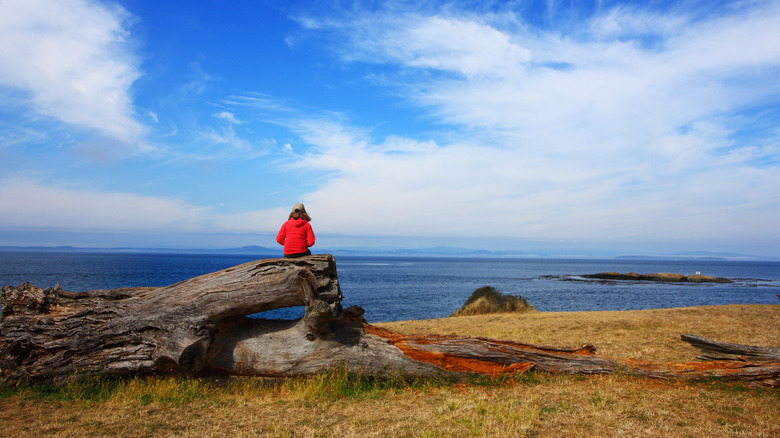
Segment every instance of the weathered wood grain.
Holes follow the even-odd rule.
[[[688,343],[701,350],[701,355],[696,357],[703,360],[728,360],[760,362],[780,362],[780,348],[756,346],[732,343],[725,343],[712,340],[701,336],[690,334],[681,334],[681,340]]]
[[[0,367],[5,375],[34,377],[54,376],[79,372],[102,373],[144,373],[178,371],[198,372],[207,367],[207,354],[219,326],[243,319],[250,314],[289,306],[307,306],[319,309],[320,313],[310,324],[322,323],[324,314],[330,312],[337,318],[342,297],[337,277],[335,260],[329,254],[295,259],[270,259],[251,262],[194,278],[167,287],[123,289],[75,293],[53,288],[42,290],[27,283],[17,287],[3,287],[1,301],[3,318],[0,322]]]
[[[23,378],[68,376],[77,373],[104,374],[134,374],[180,372],[198,373],[217,372],[263,376],[294,376],[312,374],[336,367],[380,377],[399,375],[406,378],[520,373],[531,369],[553,373],[606,374],[618,372],[662,379],[716,378],[726,380],[755,380],[773,382],[780,380],[780,363],[776,349],[722,344],[692,335],[683,335],[684,341],[704,346],[706,357],[719,360],[673,364],[598,356],[591,344],[571,349],[476,337],[401,334],[367,323],[359,307],[341,309],[342,294],[338,281],[335,259],[329,255],[317,255],[294,259],[270,259],[254,261],[164,287],[120,289],[74,293],[55,288],[43,290],[29,284],[2,288],[0,331],[0,370],[4,376]],[[250,314],[290,306],[305,306],[304,317],[290,321],[247,318]],[[723,361],[723,354],[740,356],[740,361]]]

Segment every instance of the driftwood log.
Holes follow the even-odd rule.
[[[6,374],[28,376],[62,375],[78,372],[103,373],[148,373],[174,371],[200,372],[209,366],[209,355],[221,346],[212,343],[215,337],[224,327],[244,319],[246,315],[283,307],[307,306],[306,316],[297,325],[304,335],[315,334],[322,329],[325,318],[338,319],[341,315],[341,292],[337,278],[335,261],[329,255],[299,259],[270,259],[245,264],[190,279],[167,287],[103,290],[74,293],[55,288],[43,290],[26,283],[17,288],[3,287],[1,299],[2,317],[0,324],[0,368]]]
[[[251,262],[164,287],[121,289],[72,293],[54,287],[44,290],[28,284],[2,288],[0,332],[0,373],[13,378],[59,377],[77,373],[100,374],[134,374],[180,372],[198,373],[225,372],[232,374],[266,376],[292,376],[313,374],[336,366],[375,376],[399,375],[408,378],[453,375],[515,373],[533,369],[554,373],[602,374],[620,372],[656,378],[710,378],[776,382],[780,375],[780,359],[754,360],[755,356],[742,355],[743,360],[697,362],[672,364],[597,356],[592,345],[569,349],[474,337],[399,334],[366,322],[359,307],[342,309],[335,259],[327,254],[293,259],[270,259]],[[257,312],[292,306],[305,306],[305,316],[293,321],[247,318]]]
[[[728,360],[746,362],[780,362],[780,348],[772,347],[763,347],[732,343],[724,343],[705,338],[701,336],[690,334],[681,334],[681,339],[686,342],[701,350],[701,355],[696,358],[707,361],[717,361]]]

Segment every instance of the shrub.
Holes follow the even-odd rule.
[[[462,307],[450,316],[461,316],[508,312],[522,312],[535,310],[533,306],[529,304],[525,298],[506,294],[497,290],[491,286],[484,286],[475,290]]]

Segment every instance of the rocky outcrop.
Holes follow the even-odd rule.
[[[450,316],[461,316],[476,315],[496,313],[523,312],[535,310],[533,306],[524,298],[503,293],[491,286],[485,286],[476,289],[462,307],[456,311]]]
[[[734,283],[726,278],[710,276],[705,276],[697,274],[693,275],[687,275],[668,273],[663,273],[643,274],[633,273],[622,274],[615,272],[604,272],[596,274],[590,274],[582,275],[583,278],[609,280],[624,280],[643,281],[666,282],[709,283]]]

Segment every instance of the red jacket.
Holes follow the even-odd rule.
[[[300,219],[290,219],[283,224],[276,238],[277,242],[284,246],[283,254],[297,254],[306,252],[308,248],[314,245],[315,241],[315,236],[311,226],[307,220]]]

